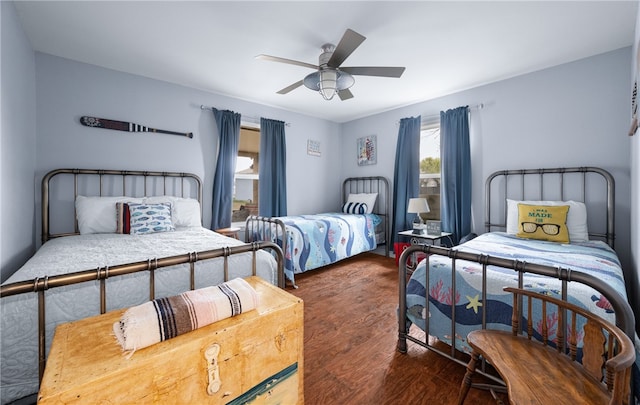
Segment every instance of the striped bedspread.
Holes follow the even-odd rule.
[[[456,262],[456,291],[452,291],[451,258],[432,255],[429,259],[430,268],[429,285],[425,285],[426,260],[421,262],[407,285],[407,308],[409,320],[424,330],[427,312],[429,317],[429,334],[463,351],[468,351],[466,336],[470,331],[481,328],[483,315],[486,315],[487,328],[510,330],[512,306],[512,296],[502,290],[506,286],[517,286],[517,273],[511,270],[488,266],[486,282],[486,301],[482,297],[482,265],[460,260]],[[615,252],[605,242],[593,241],[575,244],[566,244],[522,239],[502,232],[493,232],[484,234],[455,248],[461,251],[498,257],[581,271],[595,276],[609,284],[625,298],[626,293],[622,270]],[[610,305],[602,295],[590,287],[577,283],[569,283],[568,292],[570,302],[585,308],[610,321],[615,321]],[[527,274],[524,279],[525,288],[556,296],[560,295],[560,281],[542,276]],[[557,325],[557,320],[552,317],[538,322],[545,322],[552,332]],[[455,310],[455,336],[451,328],[452,306]],[[429,303],[428,312],[426,306],[427,290]],[[533,319],[539,318],[534,309]]]

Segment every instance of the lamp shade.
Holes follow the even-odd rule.
[[[312,90],[317,91],[322,95],[325,100],[331,100],[337,92],[351,87],[356,82],[351,74],[334,69],[322,69],[308,75],[304,78],[303,83],[306,87]]]
[[[424,198],[410,198],[407,210],[408,213],[413,213],[417,214],[422,213],[426,213],[430,212],[430,210],[426,199]]]

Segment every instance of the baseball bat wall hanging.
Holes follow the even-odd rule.
[[[87,116],[82,116],[80,119],[80,123],[85,126],[89,127],[109,129],[130,132],[143,132],[160,133],[174,135],[185,136],[189,138],[193,138],[193,133],[191,132],[184,133],[153,128],[148,127],[134,123]]]

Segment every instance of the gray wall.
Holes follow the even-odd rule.
[[[34,205],[35,185],[34,176],[36,165],[36,110],[35,63],[34,54],[19,22],[13,2],[0,1],[1,30],[0,34],[1,40],[1,107],[0,186],[0,280],[4,280],[23,264],[35,251],[35,225]]]
[[[265,106],[142,77],[119,72],[36,52],[37,122],[37,159],[36,176],[39,180],[49,170],[60,167],[111,168],[191,172],[200,176],[204,183],[204,222],[207,227],[211,220],[211,194],[218,141],[217,127],[211,111],[199,109],[201,105],[236,111],[247,117],[264,117],[286,121],[287,157],[288,209],[291,214],[337,209],[340,189],[335,184],[340,175],[340,166],[334,163],[340,159],[338,150],[340,133],[338,124]],[[194,133],[194,139],[171,135],[144,133],[132,133],[85,127],[79,124],[79,117],[85,115],[129,121],[156,128]],[[320,140],[322,147],[322,156],[317,158],[306,154],[307,139]]]
[[[632,298],[637,296],[637,276],[631,259],[630,244],[631,229],[630,216],[631,209],[630,178],[631,157],[629,147],[630,88],[629,83],[632,51],[629,47],[487,85],[343,124],[343,175],[386,174],[392,181],[399,119],[412,116],[438,116],[440,111],[465,105],[473,106],[483,103],[484,109],[472,111],[470,117],[471,154],[473,178],[472,182],[473,232],[484,233],[484,182],[487,176],[497,170],[525,168],[584,166],[599,166],[611,172],[616,180],[616,249],[624,267]],[[360,136],[378,134],[378,149],[384,153],[379,155],[377,166],[357,167],[354,154],[356,139]]]

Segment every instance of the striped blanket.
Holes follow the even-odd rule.
[[[255,309],[258,304],[258,295],[248,282],[241,278],[236,278],[227,282],[217,285],[186,292],[179,295],[154,300],[128,309],[123,315],[119,321],[114,323],[113,330],[118,342],[125,351],[134,351],[180,335],[223,319],[237,315]]]

